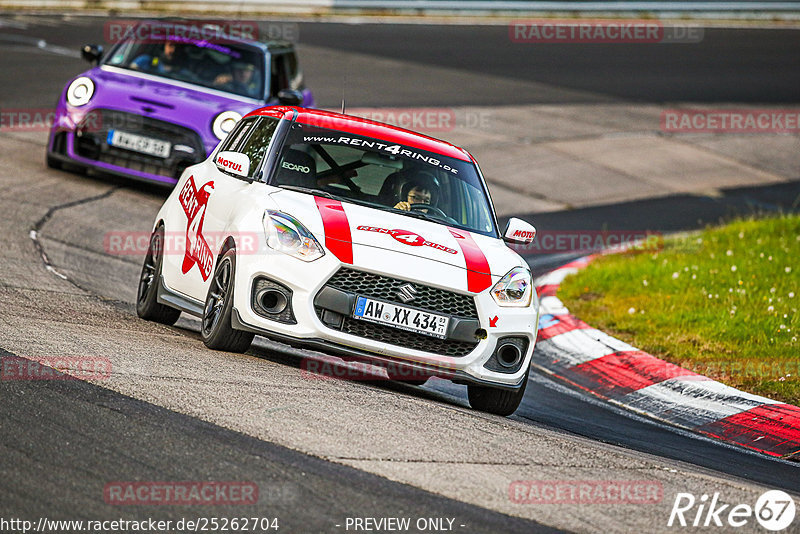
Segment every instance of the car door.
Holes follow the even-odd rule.
[[[171,272],[175,274],[175,280],[166,280],[171,288],[200,301],[204,301],[219,252],[228,238],[232,236],[237,243],[241,238],[241,229],[231,228],[231,221],[237,213],[255,204],[252,189],[261,185],[253,182],[260,170],[261,161],[267,154],[279,122],[277,117],[255,116],[244,119],[221,144],[210,160],[187,179],[177,197],[183,215],[182,219],[185,230],[183,257],[174,257]],[[241,163],[231,164],[231,160],[242,153],[249,158],[249,168],[243,168]],[[224,156],[233,152],[234,158]]]

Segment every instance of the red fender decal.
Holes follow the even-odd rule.
[[[466,259],[467,279],[467,287],[470,292],[478,293],[489,287],[492,283],[490,270],[488,262],[482,251],[474,240],[470,233],[466,231],[449,228],[450,233],[455,237]]]
[[[322,218],[325,236],[325,246],[329,250],[341,261],[348,264],[353,264],[353,252],[349,221],[342,205],[340,201],[315,196],[315,201]]]
[[[182,274],[188,273],[192,266],[197,265],[203,280],[207,281],[210,275],[213,263],[213,257],[212,252],[203,235],[203,226],[206,207],[214,185],[213,181],[207,182],[197,189],[192,175],[180,191],[178,199],[187,217],[186,244],[185,256],[182,265]]]

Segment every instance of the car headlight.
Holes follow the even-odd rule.
[[[219,140],[223,140],[228,135],[235,125],[242,117],[242,115],[234,111],[224,111],[216,116],[212,123],[212,130],[214,134]]]
[[[530,305],[532,296],[532,279],[531,274],[525,267],[515,267],[506,274],[491,290],[491,295],[497,304],[504,307],[526,307]]]
[[[93,81],[87,77],[83,76],[75,79],[69,86],[65,98],[70,105],[77,107],[83,106],[89,102],[93,95],[95,88]]]
[[[263,223],[266,234],[267,245],[271,248],[307,262],[311,262],[323,256],[324,252],[322,248],[311,232],[304,227],[301,223],[286,213],[270,210],[264,212]]]

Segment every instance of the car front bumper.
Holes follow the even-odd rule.
[[[65,109],[57,113],[49,138],[47,151],[48,157],[56,161],[112,175],[140,181],[153,182],[173,187],[186,167],[203,161],[216,142],[204,141],[198,133],[184,127],[122,111],[96,108],[71,112]],[[173,148],[168,158],[161,158],[110,146],[107,141],[109,131],[116,128],[122,129],[127,132],[169,141]]]
[[[440,376],[458,382],[466,382],[509,388],[519,387],[527,373],[536,338],[538,322],[538,300],[526,308],[499,307],[490,296],[489,289],[477,294],[457,292],[445,287],[434,288],[467,296],[474,301],[475,316],[471,317],[452,317],[447,342],[453,341],[458,344],[459,355],[449,357],[444,350],[413,348],[414,342],[394,342],[352,334],[323,322],[322,306],[329,310],[333,308],[350,323],[357,322],[361,332],[371,334],[376,325],[352,318],[352,298],[332,294],[326,283],[343,268],[391,278],[431,288],[430,282],[395,272],[368,270],[361,267],[342,264],[331,253],[314,262],[306,263],[281,253],[237,255],[233,321],[234,327],[270,337],[295,345],[310,347],[320,350],[416,370],[412,376]],[[257,312],[254,294],[257,282],[264,279],[290,290],[291,319],[285,314],[272,320]],[[520,339],[521,360],[510,371],[496,364],[498,344],[506,344],[509,338]],[[463,276],[463,270],[453,267],[455,274]],[[321,304],[320,296],[334,297]],[[444,313],[441,309],[425,308],[434,313]],[[419,341],[422,333],[408,337]],[[419,347],[428,347],[423,338]],[[345,291],[351,297],[357,292]],[[435,342],[430,346],[446,346]],[[338,305],[329,303],[338,300]]]

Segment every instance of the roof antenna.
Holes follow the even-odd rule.
[[[346,75],[345,73],[344,77],[342,89],[342,99],[341,110],[341,114],[345,114],[346,105],[345,104],[345,93],[346,79]]]

